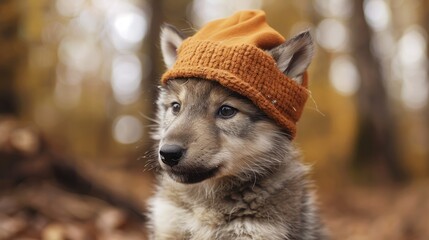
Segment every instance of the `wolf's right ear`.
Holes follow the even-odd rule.
[[[172,68],[177,58],[177,50],[178,48],[182,43],[185,38],[184,34],[172,25],[164,23],[162,27],[161,28],[160,41],[162,54],[164,62],[168,69]]]
[[[277,64],[278,69],[299,84],[302,84],[303,79],[303,75],[310,63],[312,59],[314,51],[313,42],[312,38],[308,30],[299,34],[288,40],[282,44],[268,51],[269,54],[273,57]]]

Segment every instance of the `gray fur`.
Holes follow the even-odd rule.
[[[304,31],[279,46],[272,49],[267,52],[276,60],[278,68],[284,73],[295,81],[300,84],[302,83],[302,75],[306,70],[310,63],[313,56],[314,48],[312,39],[309,31]]]
[[[152,239],[281,239],[300,239],[304,240],[325,239],[323,231],[314,202],[313,190],[306,176],[309,169],[299,160],[299,154],[289,140],[285,132],[266,116],[248,100],[213,82],[205,80],[190,79],[170,81],[166,88],[162,89],[158,103],[159,109],[158,116],[160,124],[155,138],[162,144],[179,142],[188,148],[187,153],[178,166],[183,172],[219,168],[215,175],[194,184],[187,183],[186,179],[172,172],[172,168],[157,160],[161,170],[157,192],[150,202]],[[240,110],[232,119],[218,119],[216,116],[217,108],[226,103]],[[170,104],[173,100],[182,103],[182,109],[178,115],[172,115]],[[258,114],[258,118],[251,117]]]
[[[158,107],[158,125],[153,137],[158,142],[157,151],[164,145],[180,145],[186,152],[175,167],[164,164],[160,157],[153,163],[161,170],[158,179],[159,185],[154,196],[149,202],[151,239],[163,240],[174,239],[196,240],[213,239],[307,240],[326,239],[316,208],[312,186],[307,177],[309,169],[300,160],[300,156],[284,130],[268,117],[249,100],[225,88],[213,81],[198,79],[171,79],[166,86],[162,87],[157,103]],[[268,52],[277,62],[279,68],[299,82],[311,59],[312,51],[311,39],[308,33],[304,33]],[[175,49],[179,46],[183,38],[179,32],[164,27],[161,39],[164,58],[167,66],[171,67],[176,57]],[[224,104],[237,109],[236,114],[229,118],[219,117],[219,110]],[[175,103],[180,104],[180,111],[172,111]]]
[[[160,44],[161,42],[161,51],[163,56],[164,62],[167,68],[170,69],[173,65],[176,60],[177,56],[177,52],[176,51],[181,44],[185,38],[184,34],[179,31],[178,29],[173,26],[168,24],[164,24],[161,29]]]

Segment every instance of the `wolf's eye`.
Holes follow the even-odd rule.
[[[178,102],[173,102],[172,104],[171,102],[172,112],[174,114],[178,114],[180,112],[181,106]]]
[[[232,118],[238,111],[238,110],[232,107],[227,105],[224,105],[220,107],[218,111],[218,116],[225,119]]]

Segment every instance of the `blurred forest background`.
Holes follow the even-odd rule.
[[[298,138],[294,141],[302,150],[304,161],[313,166],[312,176],[318,188],[322,212],[333,239],[429,239],[429,83],[428,62],[429,0],[289,0],[72,0],[0,0],[0,239],[44,239],[48,240],[75,239],[145,239],[144,201],[152,194],[154,182],[153,173],[145,168],[146,159],[151,156],[150,128],[158,82],[164,68],[160,57],[159,36],[160,25],[164,22],[171,23],[190,35],[207,21],[229,15],[240,9],[264,9],[271,26],[287,37],[310,28],[318,50],[309,71],[311,96],[298,127]]]

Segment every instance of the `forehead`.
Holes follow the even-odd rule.
[[[164,94],[161,95],[161,102],[167,106],[174,102],[179,101],[183,106],[187,106],[194,111],[204,112],[208,109],[220,107],[223,104],[227,104],[233,107],[239,107],[240,112],[256,116],[264,116],[266,115],[247,98],[226,88],[214,81],[199,79],[176,79],[168,81],[166,86],[164,88]]]
[[[182,100],[192,100],[203,99],[207,100],[214,99],[224,99],[229,97],[242,98],[241,96],[222,86],[218,83],[214,81],[207,80],[201,79],[177,79],[175,80],[171,80],[167,83],[166,88],[167,92],[172,93],[177,96]]]

